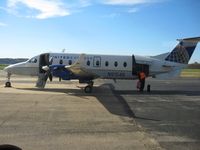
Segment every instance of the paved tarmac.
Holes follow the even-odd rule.
[[[99,150],[106,149],[110,150],[115,149],[138,149],[143,150],[170,149],[199,149],[200,143],[200,79],[189,79],[167,80],[165,81],[148,79],[147,82],[151,84],[152,92],[148,92],[140,93],[135,90],[135,81],[118,81],[116,84],[109,80],[99,80],[95,82],[94,90],[92,94],[85,94],[82,89],[78,88],[76,82],[58,82],[48,83],[45,89],[41,90],[34,87],[36,79],[20,77],[14,77],[12,80],[13,88],[4,88],[4,78],[0,76],[0,144],[12,144],[22,148],[24,150],[49,150],[84,149]]]
[[[118,90],[120,89],[114,91],[121,101],[123,101],[128,105],[135,117],[134,118],[137,123],[148,133],[152,135],[155,140],[159,143],[162,148],[170,150],[175,150],[179,149],[184,150],[199,150],[200,144],[200,79],[193,79],[181,78],[183,79],[160,81],[162,80],[148,80],[147,83],[150,83],[152,87],[152,92],[150,93],[144,92],[146,93],[139,94],[128,89],[124,90]],[[124,83],[124,88],[127,83],[122,82]]]

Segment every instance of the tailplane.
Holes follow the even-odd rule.
[[[184,64],[188,64],[189,61],[196,47],[198,42],[200,41],[200,37],[196,37],[194,38],[190,38],[180,39],[176,39],[180,42],[179,43],[165,59],[167,61],[178,63]]]

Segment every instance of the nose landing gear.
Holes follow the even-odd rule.
[[[13,87],[11,85],[10,78],[11,74],[9,72],[7,75],[7,80],[5,84],[5,87]]]

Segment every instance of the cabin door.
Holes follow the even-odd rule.
[[[39,73],[45,73],[45,71],[41,68],[44,66],[50,65],[49,64],[49,53],[44,53],[46,54],[42,54],[40,55],[39,64]]]

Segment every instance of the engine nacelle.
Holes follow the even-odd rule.
[[[65,65],[50,65],[49,67],[53,76],[61,78],[63,80],[67,80],[76,79],[77,77],[70,71],[65,68]]]

